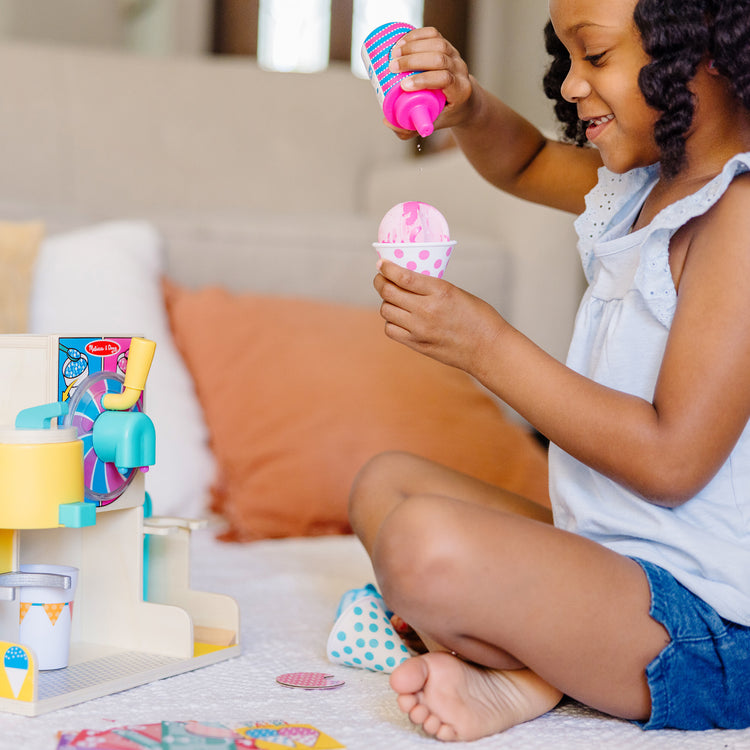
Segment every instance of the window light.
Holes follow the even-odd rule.
[[[329,57],[331,14],[331,0],[260,0],[259,14],[257,59],[261,67],[270,70],[286,72],[315,72],[327,68]]]

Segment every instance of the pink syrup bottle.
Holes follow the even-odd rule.
[[[434,122],[445,105],[445,96],[441,90],[423,90],[412,92],[403,91],[400,84],[403,79],[419,71],[412,71],[395,74],[390,71],[391,49],[400,38],[415,28],[407,23],[389,22],[378,27],[367,36],[361,50],[362,58],[386,119],[394,126],[409,130],[414,130],[424,137],[429,136],[434,130]]]

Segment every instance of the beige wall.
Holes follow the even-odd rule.
[[[548,62],[548,57],[544,47],[543,30],[548,17],[548,0],[472,0],[472,34],[475,50],[472,71],[482,84],[545,131],[555,127],[552,105],[542,91],[542,78]]]

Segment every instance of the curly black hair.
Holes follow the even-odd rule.
[[[728,80],[741,104],[750,110],[750,0],[639,0],[634,11],[634,22],[650,60],[639,72],[639,86],[648,105],[660,113],[655,128],[655,139],[661,154],[662,174],[671,178],[679,172],[686,160],[685,140],[692,123],[695,107],[694,98],[688,87],[704,57],[712,59],[718,72]],[[544,78],[544,90],[547,97],[555,101],[555,114],[562,125],[565,138],[581,146],[586,142],[584,125],[578,118],[576,106],[562,98],[561,86],[570,69],[570,58],[549,21],[545,28],[545,46],[552,59]]]

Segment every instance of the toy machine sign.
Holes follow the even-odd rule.
[[[59,337],[58,373],[58,399],[63,402],[70,398],[78,385],[90,376],[100,372],[109,372],[124,376],[127,364],[128,354],[131,338],[87,337]]]

